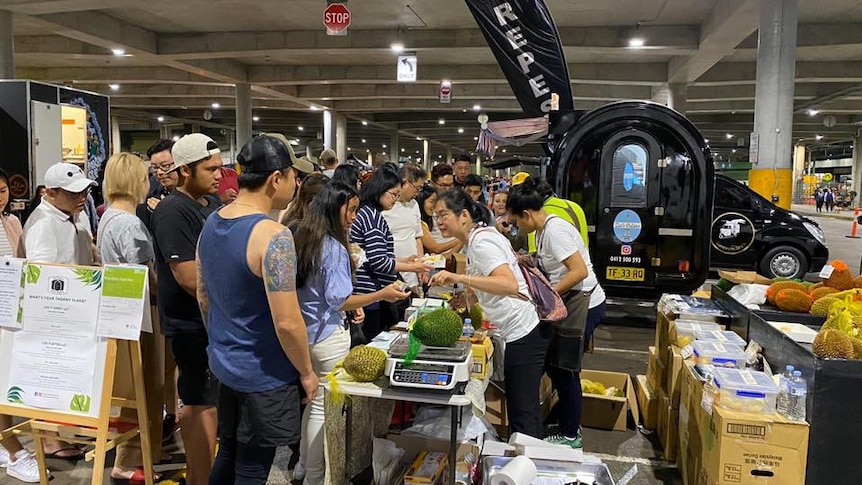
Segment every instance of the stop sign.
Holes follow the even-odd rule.
[[[344,4],[338,3],[334,3],[329,5],[328,5],[323,14],[323,23],[326,28],[334,32],[341,32],[347,29],[351,22],[351,14],[349,9]]]

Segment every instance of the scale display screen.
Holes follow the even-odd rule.
[[[395,382],[433,387],[444,387],[449,385],[453,379],[452,370],[449,366],[443,365],[415,363],[408,368],[398,361],[393,374],[393,379]]]

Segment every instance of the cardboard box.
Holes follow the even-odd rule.
[[[587,427],[619,431],[625,431],[627,427],[627,418],[629,410],[637,424],[640,420],[637,403],[637,398],[629,374],[602,371],[582,370],[580,374],[581,379],[585,379],[602,383],[607,387],[616,387],[624,391],[624,397],[612,397],[587,394],[583,394],[582,426]]]
[[[663,391],[659,391],[658,430],[659,438],[663,448],[663,455],[665,460],[673,462],[676,458],[678,449],[679,429],[679,411],[675,409],[671,408],[669,398]]]
[[[449,453],[449,441],[427,437],[406,435],[393,433],[386,434],[386,439],[395,443],[397,447],[405,450],[405,459],[408,464],[423,451],[429,451]],[[463,459],[469,452],[475,456],[479,456],[480,446],[471,441],[463,443],[459,443],[456,449],[456,458],[459,460]]]
[[[696,375],[693,369],[694,364],[686,361],[680,379],[679,437],[679,451],[677,459],[678,468],[685,484],[694,485],[698,483],[698,478],[703,468],[703,448],[709,424],[711,418],[701,406],[703,390],[703,384]]]
[[[493,355],[494,349],[493,344],[490,338],[485,337],[481,343],[472,343],[473,366],[471,372],[471,377],[476,379],[483,380],[487,378],[493,365],[491,360]]]
[[[444,475],[448,468],[448,456],[446,453],[421,451],[405,475],[403,484],[408,485],[428,485],[440,483],[440,480]]]
[[[803,485],[805,481],[808,449],[809,427],[807,423],[791,422],[777,414],[769,415],[742,413],[715,406],[713,410],[707,437],[704,444],[705,467],[710,485],[734,485],[742,483],[765,483],[787,485]]]
[[[649,383],[653,390],[657,390],[665,387],[666,379],[666,367],[664,363],[662,363],[658,355],[658,350],[654,347],[649,347],[650,351],[648,360],[647,377]]]
[[[658,401],[656,393],[649,384],[646,376],[639,375],[635,377],[637,382],[636,389],[639,410],[641,417],[641,423],[644,428],[655,431],[658,419]]]
[[[669,316],[663,313],[658,313],[656,321],[656,331],[655,346],[658,352],[659,359],[663,364],[667,365],[669,361],[668,351],[668,347],[671,343],[670,339],[671,325],[673,315]]]
[[[719,270],[719,276],[735,284],[753,284],[770,285],[773,281],[770,279],[760,275],[753,271],[739,271]]]
[[[682,356],[680,348],[672,345],[669,349],[669,359],[667,369],[667,373],[665,389],[670,400],[670,406],[675,409],[679,409],[680,393],[680,377],[682,373],[684,360]]]
[[[486,412],[485,417],[495,428],[500,437],[504,438],[509,436],[509,423],[506,410],[506,397],[504,384],[499,382],[490,381],[486,390],[485,395]],[[547,375],[543,375],[540,387],[540,403],[543,419],[549,414],[551,409],[558,401],[558,396],[554,390],[550,379]]]

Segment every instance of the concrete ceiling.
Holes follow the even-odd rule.
[[[463,0],[412,2],[401,0],[365,0],[349,3],[353,20],[347,36],[327,36],[320,20],[326,0],[183,0],[0,0],[0,8],[14,12],[16,77],[60,83],[109,94],[125,129],[158,129],[157,115],[169,121],[202,121],[202,112],[217,101],[213,125],[233,126],[234,83],[248,82],[252,84],[255,130],[280,131],[311,145],[319,145],[323,107],[348,115],[348,146],[354,151],[385,151],[396,131],[405,154],[421,149],[420,137],[432,141],[432,159],[450,149],[468,151],[475,147],[477,104],[494,120],[519,117],[519,107]],[[688,84],[687,112],[718,152],[728,155],[753,128],[757,33],[757,0],[547,0],[563,41],[577,108],[591,109],[618,99],[653,99],[670,82]],[[800,0],[795,101],[794,137],[812,145],[851,140],[862,118],[862,0]],[[388,47],[397,40],[418,54],[418,82],[403,85],[395,82],[395,57]],[[451,104],[439,104],[438,89],[442,78],[453,81]],[[645,49],[629,49],[627,40],[635,34],[647,40]],[[837,123],[829,129],[822,124],[824,115],[835,115]],[[507,151],[528,154],[539,153],[535,147]],[[124,49],[126,56],[113,56],[111,49]],[[819,110],[818,116],[806,116],[808,107]],[[121,84],[117,92],[108,88],[111,83]]]

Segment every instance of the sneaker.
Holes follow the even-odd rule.
[[[9,453],[6,449],[1,446],[0,447],[0,468],[6,468],[8,464],[10,457]]]
[[[293,481],[299,481],[303,480],[306,474],[306,470],[302,464],[298,462],[295,466],[293,470]]]
[[[12,462],[8,462],[6,469],[7,475],[27,483],[40,483],[40,478],[39,467],[36,459],[28,450],[22,449],[15,454],[16,461]]]
[[[565,445],[575,449],[582,449],[582,438],[579,432],[577,437],[572,438],[564,436],[560,434],[553,435],[548,437],[543,440],[549,443],[556,444]]]

